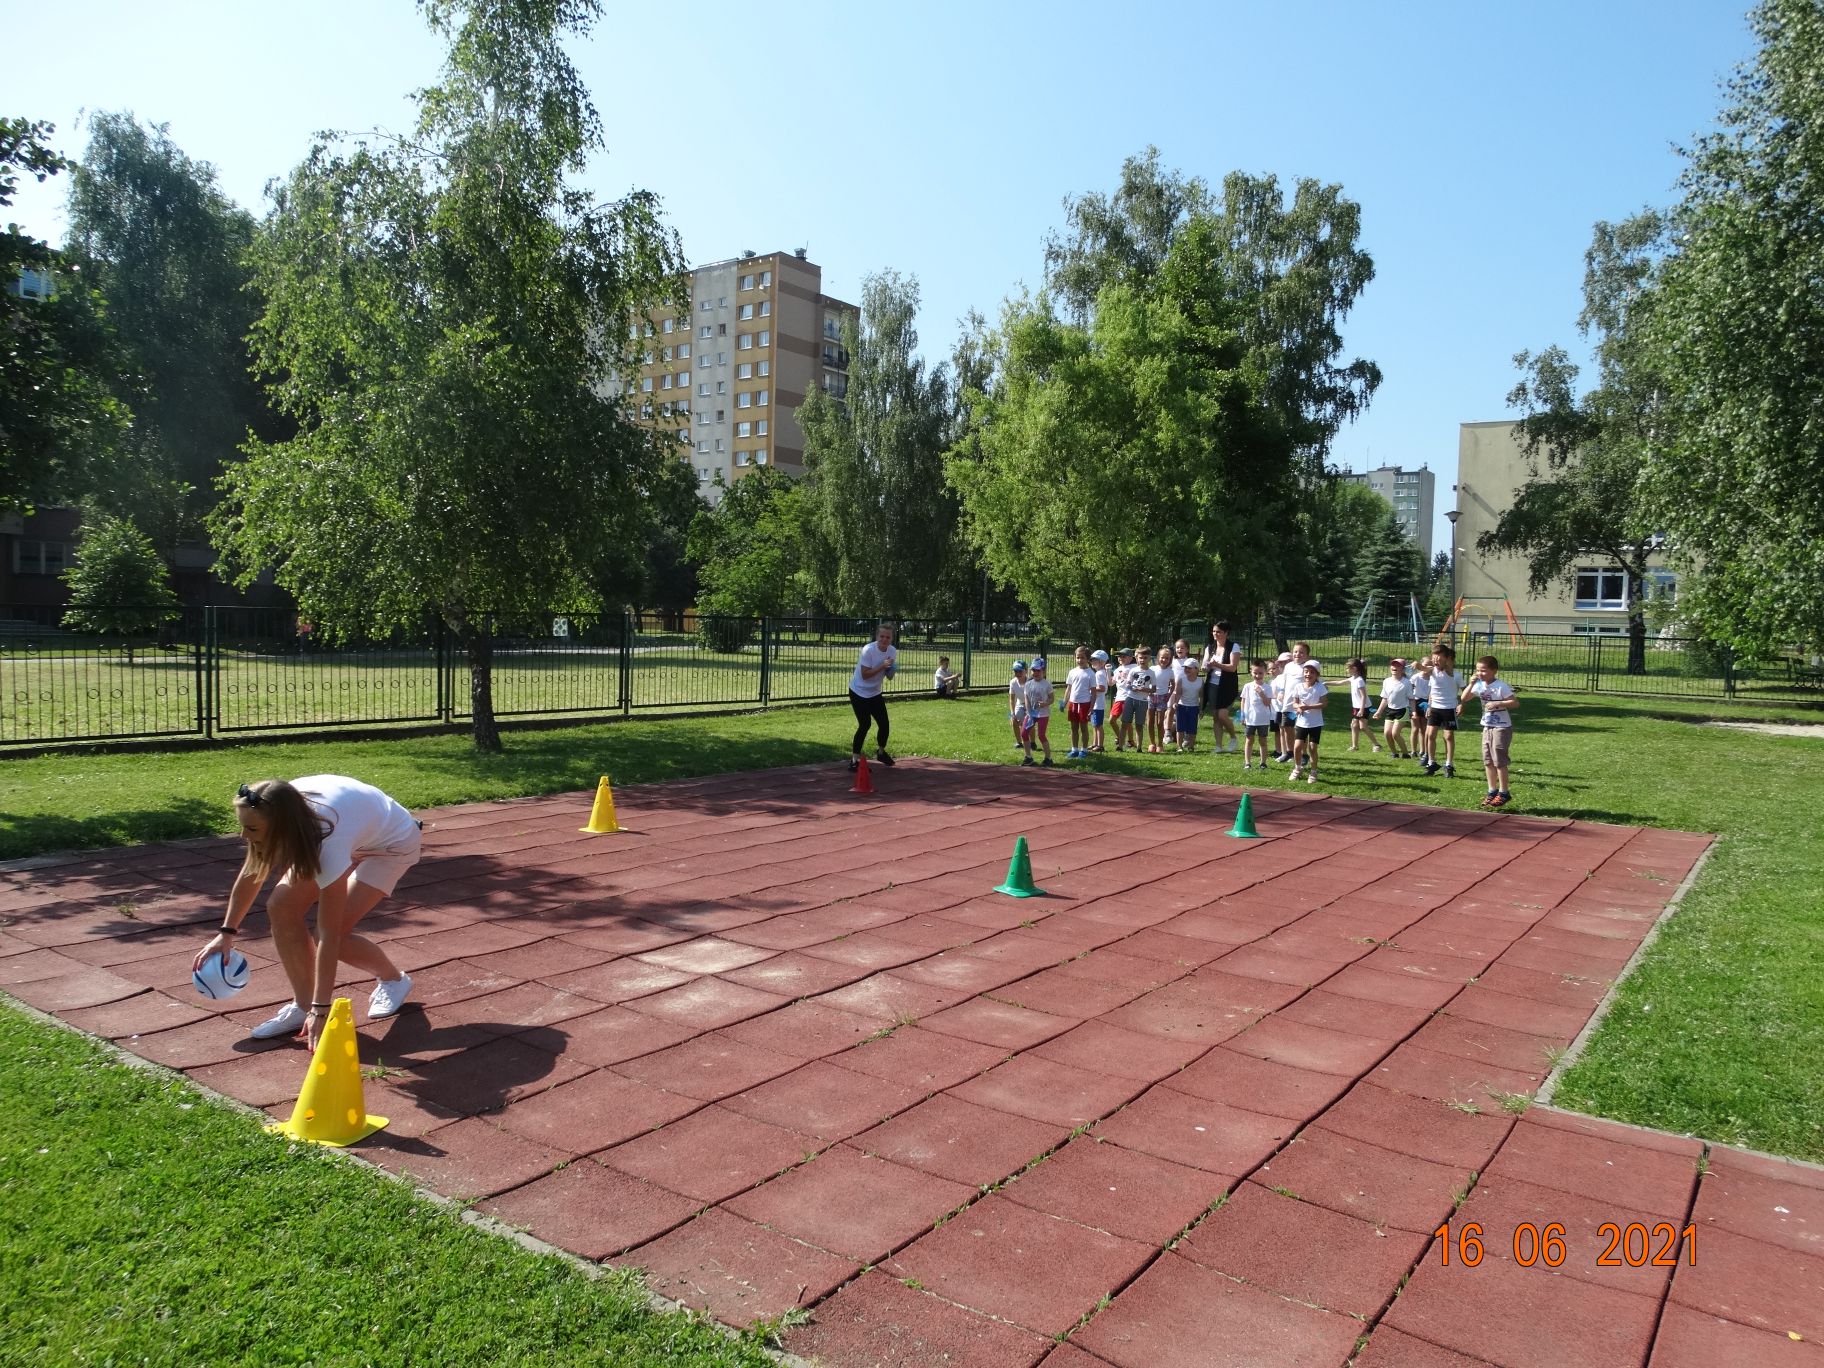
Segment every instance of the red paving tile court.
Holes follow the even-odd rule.
[[[1706,836],[1259,791],[1261,841],[1229,839],[1236,789],[913,760],[877,777],[870,799],[830,767],[786,769],[619,790],[620,835],[579,835],[589,795],[478,804],[431,813],[426,856],[368,928],[418,980],[410,1008],[361,1032],[363,1062],[387,1065],[367,1104],[392,1123],[355,1152],[587,1259],[643,1266],[655,1291],[737,1326],[807,1308],[787,1348],[826,1365],[1098,1368],[1255,1366],[1680,1368],[1824,1363],[1824,1171],[1521,1103],[1578,1033],[1709,842]],[[257,969],[252,987],[227,1003],[202,1002],[189,987],[189,961],[225,899],[239,847],[224,839],[58,858],[0,875],[0,987],[28,1003],[250,1104],[287,1115],[306,1061],[299,1043],[260,1047],[244,1036],[287,992],[257,912],[241,943]],[[1028,836],[1042,899],[994,894],[1018,835]],[[1467,1267],[1456,1239],[1470,1220],[1482,1227],[1483,1258]],[[1543,1259],[1524,1232],[1563,1227]],[[1462,1200],[1449,1249],[1432,1234]]]

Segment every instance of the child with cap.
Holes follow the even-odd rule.
[[[1110,683],[1109,654],[1104,650],[1099,649],[1091,653],[1092,668],[1094,677],[1091,716],[1092,743],[1087,749],[1092,752],[1102,752],[1104,748],[1104,720]]]
[[[1035,740],[1042,749],[1044,756],[1042,766],[1053,766],[1048,737],[1048,724],[1054,692],[1053,686],[1046,676],[1047,662],[1044,656],[1034,656],[1026,685],[1026,712],[1024,738],[1024,765],[1033,765],[1032,751]]]
[[[1009,713],[1013,733],[1015,749],[1024,749],[1024,726],[1026,715],[1026,688],[1028,669],[1027,661],[1016,659],[1012,664],[1012,676],[1008,689]]]

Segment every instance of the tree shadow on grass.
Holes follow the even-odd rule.
[[[222,815],[221,805],[195,799],[176,799],[162,807],[103,812],[79,819],[59,814],[19,813],[0,810],[0,859],[10,859],[46,851],[75,851],[107,846],[135,845],[216,834]]]

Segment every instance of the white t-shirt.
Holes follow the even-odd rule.
[[[1473,681],[1469,687],[1472,695],[1481,699],[1484,705],[1481,721],[1483,728],[1512,728],[1511,715],[1506,708],[1488,708],[1489,702],[1508,702],[1515,698],[1515,691],[1509,683],[1498,678],[1488,681]]]
[[[1116,667],[1113,674],[1116,702],[1126,702],[1130,696],[1130,683],[1136,667],[1131,664],[1123,664]]]
[[[1281,693],[1282,699],[1290,699],[1303,689],[1304,665],[1314,661],[1300,662],[1294,660],[1286,664],[1281,671],[1280,677],[1282,681]],[[1321,666],[1319,672],[1321,678]]]
[[[1268,726],[1272,724],[1275,709],[1270,682],[1266,684],[1257,683],[1251,678],[1241,686],[1240,697],[1243,726]]]
[[[1351,707],[1356,710],[1366,710],[1368,702],[1368,691],[1365,676],[1351,675],[1349,679]]]
[[[1321,728],[1324,724],[1321,709],[1328,693],[1328,689],[1321,679],[1308,685],[1302,685],[1291,695],[1296,712],[1295,725],[1299,728],[1310,730]],[[1306,708],[1319,709],[1313,713],[1305,712]]]
[[[1399,677],[1389,675],[1383,682],[1381,692],[1382,705],[1391,710],[1404,709],[1410,706],[1412,693],[1410,680],[1403,676]]]
[[[1076,704],[1088,704],[1094,699],[1095,673],[1090,667],[1075,666],[1066,675],[1066,702]]]
[[[1093,685],[1096,696],[1093,700],[1097,706],[1105,706],[1110,674],[1109,669],[1105,666],[1099,666],[1093,671],[1094,677]]]
[[[345,875],[358,857],[415,849],[420,836],[416,822],[409,812],[378,788],[344,776],[316,775],[292,781],[317,813],[334,825],[321,844],[317,884],[324,887]]]
[[[1463,682],[1460,676],[1443,670],[1433,670],[1429,685],[1429,707],[1433,709],[1454,709],[1458,706],[1463,689]]]
[[[1049,716],[1054,693],[1053,684],[1047,679],[1029,679],[1026,685],[1026,698],[1028,715],[1034,718],[1045,718]]]
[[[1011,679],[1008,688],[1010,712],[1014,717],[1019,717],[1024,715],[1026,711],[1026,682],[1016,677]]]
[[[849,685],[850,690],[859,697],[868,698],[876,697],[882,692],[886,678],[885,673],[876,674],[872,678],[863,679],[863,669],[872,669],[884,663],[891,665],[896,664],[897,648],[890,646],[883,652],[876,642],[871,641],[862,648]]]
[[[1174,671],[1179,689],[1179,705],[1196,705],[1200,700],[1201,679],[1198,662],[1192,657],[1174,663]]]
[[[1156,681],[1152,668],[1136,664],[1130,671],[1128,683],[1130,699],[1150,699],[1155,689]]]

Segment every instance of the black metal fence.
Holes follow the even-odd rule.
[[[377,641],[327,640],[290,610],[228,606],[186,609],[147,633],[109,637],[63,631],[56,610],[0,606],[0,746],[138,738],[201,737],[466,721],[472,714],[467,651],[432,613],[418,628]],[[682,709],[739,709],[843,699],[859,646],[873,634],[873,620],[802,617],[751,619],[620,613],[548,615],[494,626],[490,636],[493,704],[499,717],[633,714]],[[1824,700],[1819,673],[1797,661],[1737,661],[1724,650],[1698,641],[1650,636],[1641,670],[1629,670],[1629,643],[1623,635],[1529,632],[1515,638],[1504,631],[1453,634],[1466,674],[1476,654],[1493,653],[1518,688],[1656,696]],[[901,628],[899,668],[887,687],[892,696],[928,695],[939,659],[946,656],[966,688],[1001,688],[1013,657],[1070,649],[1030,624],[966,621],[908,623]],[[1347,622],[1250,626],[1237,635],[1245,658],[1274,658],[1283,643],[1305,640],[1333,679],[1351,655],[1367,659],[1371,687],[1384,675],[1387,658],[1417,653],[1411,637],[1355,630]],[[1149,645],[1184,637],[1196,649],[1209,638],[1206,621],[1162,626]]]

